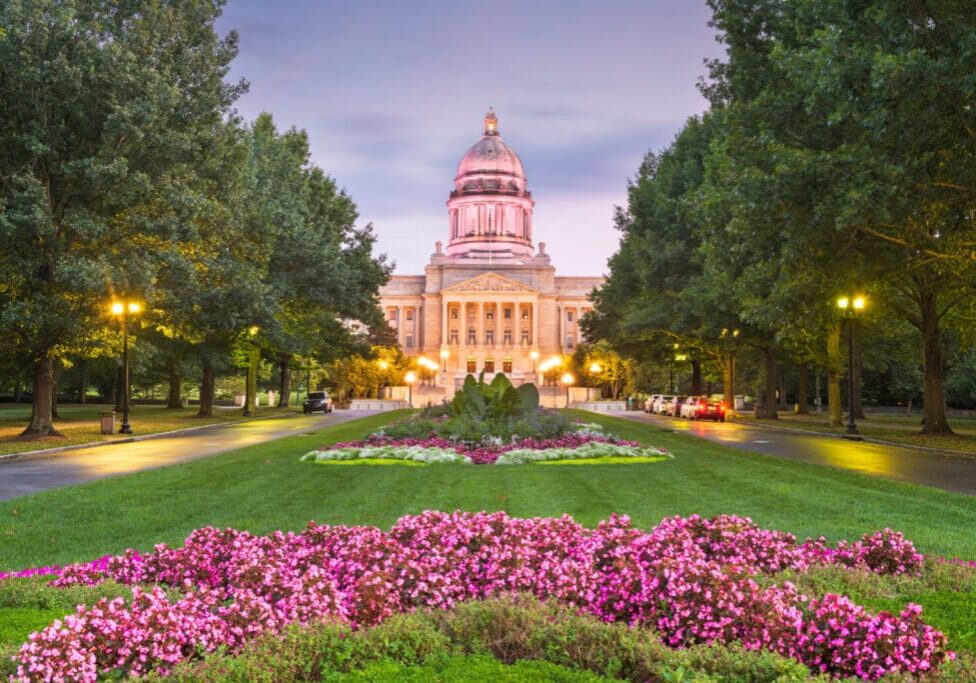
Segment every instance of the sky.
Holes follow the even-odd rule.
[[[625,204],[627,184],[647,151],[667,147],[688,117],[703,112],[707,104],[695,87],[705,70],[703,60],[724,54],[707,24],[710,15],[704,0],[553,0],[471,2],[467,0],[229,0],[217,30],[237,30],[241,45],[230,78],[246,78],[251,86],[236,107],[247,120],[270,111],[280,129],[295,127],[308,131],[313,162],[327,172],[357,202],[362,222],[372,222],[378,236],[378,250],[396,262],[396,274],[421,274],[437,240],[447,241],[447,200],[460,158],[480,137],[489,105],[497,112],[501,136],[521,157],[535,202],[534,238],[545,243],[559,275],[601,275],[617,245],[618,233],[613,227],[613,206]]]

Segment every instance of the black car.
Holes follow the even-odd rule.
[[[331,413],[333,409],[332,401],[327,392],[318,391],[320,392],[310,392],[303,405],[303,412],[307,414],[317,411],[321,411],[324,413]]]

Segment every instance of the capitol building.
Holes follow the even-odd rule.
[[[571,354],[582,339],[579,318],[593,307],[588,294],[603,282],[602,276],[557,276],[543,242],[534,242],[533,201],[521,159],[501,138],[495,113],[489,110],[481,137],[461,158],[447,203],[448,215],[447,243],[438,242],[423,275],[395,275],[380,291],[380,304],[404,354],[420,359],[431,372],[424,393],[450,398],[467,374],[484,372],[488,380],[496,373],[505,373],[513,383],[540,382],[539,367],[550,357]]]

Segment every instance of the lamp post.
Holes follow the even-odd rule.
[[[446,387],[447,383],[446,375],[447,367],[447,362],[450,356],[450,353],[448,349],[442,349],[439,354],[440,359],[441,363],[440,367],[442,376],[442,385]]]
[[[389,363],[384,359],[380,359],[378,362],[378,366],[384,375],[385,371],[389,368]],[[383,377],[381,376],[377,384],[377,400],[382,399],[381,392],[383,384]]]
[[[533,350],[528,354],[532,362],[532,372],[534,377],[536,381],[538,381],[537,372],[537,362],[540,356],[539,352],[537,350]]]
[[[684,362],[688,360],[688,355],[683,353],[678,353],[674,355],[674,362]],[[673,391],[674,395],[678,393],[678,386],[674,385]],[[677,379],[677,384],[680,384],[680,373]]]
[[[416,373],[412,371],[408,371],[405,376],[405,380],[408,386],[408,406],[412,408],[412,385],[417,381],[417,377]]]
[[[561,382],[565,385],[566,389],[566,407],[569,408],[570,404],[570,388],[575,382],[575,378],[571,373],[567,372],[562,375]]]
[[[729,404],[726,408],[728,413],[734,413],[735,407],[735,369],[736,347],[738,337],[740,333],[740,329],[733,329],[723,328],[720,335],[727,345],[728,349],[728,382],[727,393],[729,400]]]
[[[142,310],[141,304],[136,301],[113,301],[110,307],[112,314],[119,318],[123,334],[123,402],[123,421],[119,430],[119,434],[131,434],[132,432],[129,420],[130,394],[130,371],[128,349],[128,320],[130,315],[138,315]]]
[[[244,417],[250,417],[256,410],[256,382],[258,365],[260,361],[260,351],[254,342],[255,338],[260,330],[259,326],[251,326],[248,330],[248,336],[250,344],[248,351],[248,363],[246,379],[245,402],[242,413]]]
[[[856,295],[852,297],[842,296],[837,299],[837,304],[848,323],[849,368],[848,375],[848,419],[845,432],[849,436],[859,435],[859,431],[855,422],[854,409],[855,380],[854,373],[854,327],[856,316],[866,307],[866,300],[864,296]]]

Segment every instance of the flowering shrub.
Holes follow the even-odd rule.
[[[761,529],[745,517],[670,517],[648,532],[633,528],[626,517],[614,516],[589,530],[568,517],[519,519],[501,513],[429,512],[401,518],[388,533],[372,527],[323,526],[312,523],[301,533],[276,532],[266,536],[209,527],[194,531],[179,549],[160,544],[149,554],[134,553],[63,568],[52,586],[95,584],[109,578],[135,586],[131,604],[106,599],[32,635],[19,652],[18,681],[95,680],[96,675],[139,675],[152,668],[165,671],[179,660],[220,648],[234,651],[258,635],[280,633],[286,625],[332,618],[361,628],[419,608],[449,608],[465,601],[520,592],[558,601],[608,621],[653,628],[669,646],[740,642],[745,648],[773,651],[833,675],[855,675],[871,681],[889,672],[925,673],[952,657],[943,635],[923,623],[914,605],[900,615],[873,615],[839,595],[809,600],[788,583],[763,587],[753,578],[758,574],[847,560],[849,553],[877,573],[902,573],[913,569],[905,560],[917,556],[909,542],[889,530],[832,549],[820,540],[799,544],[791,534]],[[145,591],[138,584],[182,588],[184,597],[171,603],[158,587]]]
[[[338,443],[333,446],[305,454],[301,460],[309,461],[347,460],[377,458],[410,460],[428,463],[463,462],[478,464],[522,464],[535,461],[590,458],[606,456],[627,457],[670,457],[665,450],[643,446],[637,442],[620,440],[603,434],[577,433],[566,436],[549,439],[524,438],[507,444],[498,439],[486,439],[474,446],[437,437],[421,438],[391,438],[385,435],[374,435],[364,441]]]

